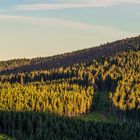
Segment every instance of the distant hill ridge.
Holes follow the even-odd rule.
[[[140,34],[139,36],[125,39],[116,41],[114,42],[104,44],[97,47],[94,47],[86,49],[75,51],[70,53],[66,53],[49,57],[41,57],[30,59],[16,59],[5,61],[0,61],[0,74],[7,74],[23,72],[27,72],[35,70],[40,70],[56,68],[60,67],[64,67],[72,65],[78,63],[90,61],[94,59],[101,59],[101,58],[110,56],[120,52],[132,50],[139,50],[140,48]]]

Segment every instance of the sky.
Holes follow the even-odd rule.
[[[0,0],[0,61],[3,60],[22,58],[45,57],[81,49],[86,48],[92,47],[109,42],[129,37],[136,36],[140,34],[140,0]]]

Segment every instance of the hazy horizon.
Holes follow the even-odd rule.
[[[88,48],[109,42],[116,41],[116,40],[139,35],[140,31],[139,25],[140,25],[140,0],[80,0],[80,2],[77,0],[66,0],[68,1],[60,0],[26,0],[22,1],[14,0],[0,0],[0,57],[0,61],[5,60],[20,58],[24,58],[45,57],[75,51],[80,49]]]

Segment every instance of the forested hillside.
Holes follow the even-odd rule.
[[[98,139],[118,139],[127,140],[132,139],[139,140],[140,136],[140,117],[139,119],[140,113],[140,36],[105,44],[98,47],[83,50],[61,55],[46,58],[26,59],[13,60],[0,62],[0,120],[0,131],[3,133],[9,134],[19,139],[45,139],[75,139]],[[79,117],[88,113],[93,113],[98,111],[99,103],[101,103],[101,99],[107,101],[103,111],[103,116],[110,114],[114,119],[113,124],[102,122],[97,123],[83,120],[79,120]]]

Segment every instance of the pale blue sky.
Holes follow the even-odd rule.
[[[134,36],[140,34],[140,0],[0,0],[0,60],[4,60],[16,58],[29,58],[43,56],[48,56],[76,50],[90,47],[94,46],[119,39]]]

